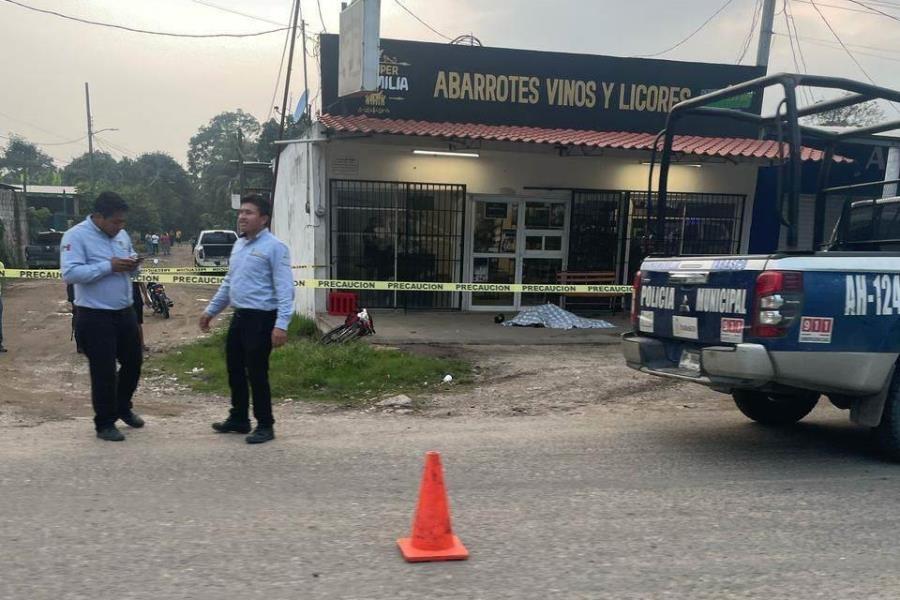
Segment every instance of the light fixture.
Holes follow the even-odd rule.
[[[680,166],[697,168],[701,168],[703,165],[699,163],[670,163],[670,166]],[[652,163],[648,161],[644,161],[640,164],[648,166]],[[660,163],[653,163],[658,166]]]
[[[416,149],[411,152],[417,155],[440,156],[471,158],[479,158],[479,153],[475,152],[462,152],[444,151],[428,150]]]

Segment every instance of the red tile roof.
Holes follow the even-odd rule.
[[[513,142],[651,151],[656,134],[624,132],[607,132],[587,130],[541,128],[537,127],[493,125],[374,118],[366,116],[346,116],[323,114],[318,118],[326,129],[339,132],[365,133]],[[673,148],[676,152],[699,156],[732,157],[774,159],[778,158],[778,146],[775,141],[744,138],[675,135]],[[823,153],[815,149],[803,147],[801,154],[803,160],[821,161]],[[848,160],[836,156],[836,160]]]

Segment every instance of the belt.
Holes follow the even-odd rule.
[[[83,312],[94,313],[102,315],[115,315],[130,312],[134,310],[132,306],[126,308],[120,309],[99,309],[75,305],[79,312]]]
[[[249,316],[254,315],[258,315],[263,316],[277,313],[277,310],[252,309],[236,308],[235,307],[234,312],[235,315],[240,315],[244,314]]]

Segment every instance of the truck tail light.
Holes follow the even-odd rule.
[[[639,270],[635,275],[633,281],[633,287],[631,303],[631,323],[634,331],[637,332],[639,323],[639,300],[642,284],[642,274]]]
[[[800,315],[800,309],[803,298],[803,278],[801,272],[787,271],[764,271],[757,277],[754,296],[754,309],[752,331],[753,337],[771,338],[784,336],[789,328]]]

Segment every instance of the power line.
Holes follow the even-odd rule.
[[[284,66],[284,61],[286,54],[288,43],[291,38],[292,33],[289,30],[285,37],[282,53],[279,65],[278,73],[276,77],[276,81],[272,96],[267,113],[266,122],[269,120],[274,109],[274,104],[280,84],[282,71]],[[291,6],[291,12],[289,15],[289,22],[293,11],[293,3]]]
[[[891,19],[896,21],[900,21],[900,17],[882,11],[878,9],[868,5],[858,0],[847,0],[847,1],[869,10],[880,15],[885,16]]]
[[[17,138],[37,146],[52,146],[67,145],[77,143],[85,139],[88,135],[84,135],[76,139],[62,142],[43,142],[31,141],[25,136],[17,132],[9,132],[13,134],[10,136],[0,135],[0,138],[11,140]]]
[[[316,0],[317,5],[318,13],[322,27],[322,32],[327,33],[327,28],[324,21],[321,4],[321,0]]]
[[[840,49],[839,45],[833,42],[824,41],[817,38],[802,37],[803,40],[814,45],[834,49]],[[858,55],[868,56],[894,62],[900,62],[900,57],[892,56],[870,52],[861,51],[857,50],[855,54]],[[776,35],[784,37],[788,34],[778,32],[774,32]],[[848,47],[860,47],[858,46],[848,45]]]
[[[794,56],[794,62],[796,67],[804,73],[808,73],[809,69],[804,56],[799,38],[796,22],[793,15],[792,7],[789,0],[784,0],[784,10],[785,22],[788,29],[789,37],[791,44],[792,54],[794,51],[794,41],[796,41],[796,54],[799,55],[800,61],[799,66],[797,63],[797,56]],[[813,91],[810,87],[802,86],[801,89],[806,93],[807,101],[811,104],[815,104],[817,100]],[[793,34],[790,33],[793,27]]]
[[[848,6],[839,5],[822,2],[817,2],[818,7],[830,8],[872,16],[879,16],[879,14],[870,10],[865,10]],[[803,4],[811,4],[811,0],[793,0]],[[888,5],[896,8],[900,10],[900,5]]]
[[[815,0],[810,0],[810,2],[822,20],[845,52],[851,59],[865,76],[872,85],[877,85],[870,75],[847,47],[816,4]],[[891,102],[888,103],[896,112],[900,113],[900,110]]]
[[[433,32],[447,41],[451,41],[453,39],[437,30],[417,15],[411,10],[407,7],[399,0],[395,0],[395,3],[414,18],[427,28]]]
[[[54,16],[64,19],[86,24],[116,29],[148,35],[182,38],[244,38],[255,37],[283,31],[290,28],[282,28],[258,32],[238,34],[233,33],[191,34],[154,31],[135,28],[121,25],[90,20],[72,16],[50,10],[42,9],[27,5],[16,0],[1,0],[31,11]]]
[[[743,45],[742,50],[736,61],[736,64],[741,64],[749,48],[755,32],[758,20],[763,4],[763,0],[756,0],[755,6],[751,23],[748,34]]]
[[[734,1],[732,0],[726,0],[715,12],[706,19],[703,23],[687,36],[672,46],[660,52],[649,54],[637,55],[633,55],[633,57],[646,58],[659,56],[667,53],[681,46],[692,38],[703,29],[718,15]]]
[[[261,22],[283,27],[287,27],[289,25],[283,23],[255,15],[243,12],[226,7],[221,6],[205,0],[189,0],[190,2],[218,10],[224,12],[244,17]]]
[[[61,139],[66,139],[67,137],[56,132],[52,131],[30,122],[26,121],[0,111],[0,115],[14,121],[27,125],[43,132]]]

